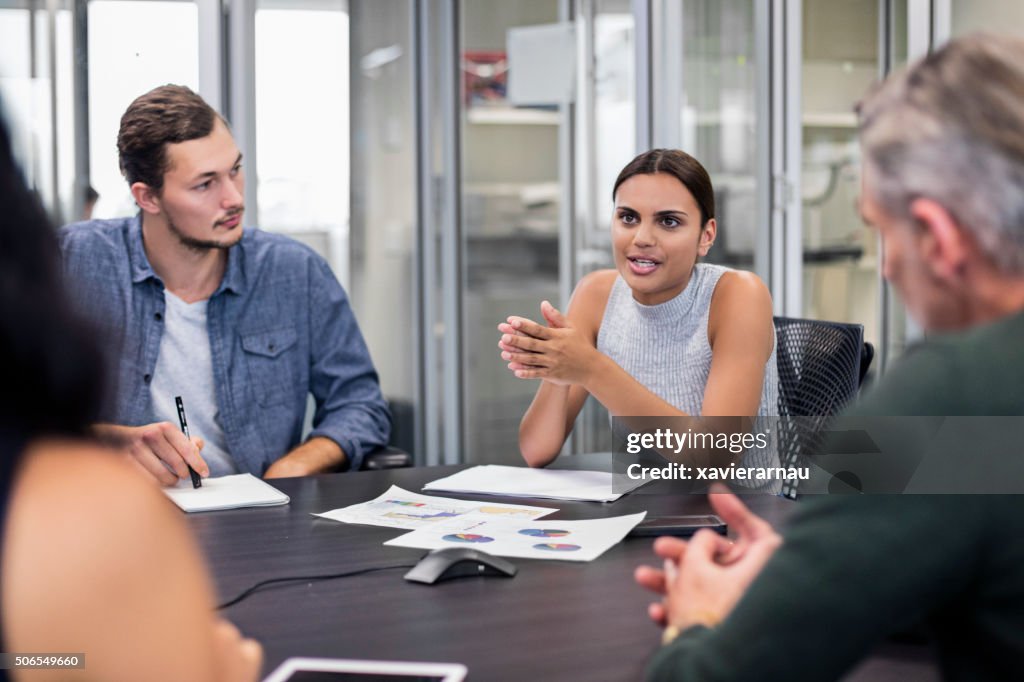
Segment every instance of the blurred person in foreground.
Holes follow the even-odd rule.
[[[688,542],[662,537],[654,544],[666,570],[639,567],[637,582],[665,597],[650,607],[651,618],[665,626],[664,643],[647,670],[651,680],[818,680],[838,678],[885,636],[922,621],[927,622],[943,676],[954,680],[1019,679],[1024,675],[1024,543],[1024,500],[1014,495],[849,495],[805,498],[782,536],[729,493],[711,494],[712,505],[738,535],[735,544],[704,530]],[[860,208],[866,223],[879,233],[884,249],[884,274],[905,301],[908,311],[931,334],[927,342],[912,350],[848,414],[856,417],[1024,415],[1024,160],[1024,39],[977,33],[952,42],[884,82],[861,102],[859,116],[864,163]],[[961,452],[964,468],[985,453]],[[985,436],[980,447],[1002,447],[995,436]]]
[[[14,163],[6,130],[0,122],[0,355],[0,561],[0,652],[80,653],[85,655],[85,669],[0,670],[0,680],[209,681],[255,681],[261,665],[261,647],[215,614],[213,589],[198,549],[180,516],[151,481],[142,476],[128,457],[106,449],[85,438],[101,404],[103,376],[95,338],[72,312],[61,286],[57,239],[40,205],[25,185]]]

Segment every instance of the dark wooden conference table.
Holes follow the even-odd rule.
[[[650,538],[628,538],[591,563],[513,559],[520,571],[515,578],[463,578],[429,586],[403,581],[406,567],[325,581],[291,583],[266,587],[223,613],[265,648],[264,675],[292,656],[459,662],[468,666],[468,680],[641,680],[646,662],[659,644],[660,630],[647,618],[646,607],[653,597],[633,582],[633,568],[642,563],[655,564]],[[290,505],[193,514],[187,517],[207,556],[220,601],[226,601],[257,582],[276,577],[327,574],[381,566],[414,564],[425,551],[381,545],[405,530],[345,524],[309,515],[373,499],[393,485],[418,493],[424,484],[465,467],[447,466],[336,474],[271,482],[291,497]],[[658,483],[653,483],[610,504],[449,495],[455,497],[556,507],[559,511],[544,520],[601,518],[645,511],[650,515],[710,513],[705,496],[657,493]],[[926,653],[918,647],[885,645],[847,678],[858,680],[934,680],[939,678]],[[775,524],[783,523],[796,503],[777,497],[753,494],[746,499],[753,510]],[[570,458],[571,466],[586,463],[586,456]]]

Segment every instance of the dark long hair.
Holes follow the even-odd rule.
[[[713,186],[709,174],[700,162],[684,151],[673,149],[652,149],[637,156],[623,168],[615,182],[612,193],[613,201],[620,185],[628,179],[636,175],[662,173],[670,174],[680,181],[688,190],[694,198],[701,213],[700,224],[702,228],[715,216],[715,203]]]
[[[28,440],[39,435],[82,434],[100,413],[104,374],[98,345],[90,327],[74,313],[63,288],[56,233],[36,195],[29,190],[14,160],[7,126],[0,119],[0,429],[11,431]]]

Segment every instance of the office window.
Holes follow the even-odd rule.
[[[349,17],[342,2],[320,2],[303,9],[308,3],[261,0],[255,13],[255,86],[258,198],[258,221],[261,228],[288,233],[306,242],[327,258],[339,279],[347,285],[348,275],[349,166]]]
[[[92,0],[88,7],[88,22],[90,174],[92,185],[100,194],[93,217],[114,217],[134,214],[136,209],[127,186],[119,171],[116,141],[121,116],[134,98],[157,86],[170,83],[185,85],[198,92],[198,10],[194,2],[135,2],[119,0]]]
[[[71,64],[71,12],[59,1],[51,10],[39,9],[30,14],[30,10],[22,7],[0,7],[0,110],[11,134],[14,154],[30,185],[37,191],[54,219],[61,220],[67,215],[73,199],[74,136]],[[51,61],[51,36],[55,58]]]
[[[42,134],[38,121],[38,104],[35,94],[36,88],[31,77],[33,39],[32,41],[30,9],[4,8],[0,10],[0,58],[0,110],[11,134],[14,154],[30,182],[34,180],[37,172],[35,168],[40,145],[36,142],[38,135]]]

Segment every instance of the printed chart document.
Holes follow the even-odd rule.
[[[482,494],[581,501],[612,502],[649,481],[644,479],[634,480],[624,475],[598,471],[541,469],[500,465],[481,465],[464,470],[452,475],[426,484],[423,489],[427,491],[439,491],[472,494]]]
[[[178,506],[186,512],[195,512],[221,510],[248,507],[285,505],[289,502],[289,497],[264,481],[249,473],[203,479],[201,488],[193,488],[190,479],[180,480],[176,486],[164,489],[165,494]]]
[[[510,518],[532,520],[559,510],[552,508],[507,504],[493,504],[477,501],[469,501],[417,494],[393,485],[388,491],[373,500],[313,515],[346,523],[381,526],[412,530],[458,519],[482,520],[500,518]]]
[[[592,561],[619,542],[646,516],[646,511],[635,514],[601,519],[577,521],[527,521],[509,519],[481,520],[469,523],[452,522],[419,529],[385,542],[384,545],[427,549],[457,546],[468,546],[497,556],[521,558],[562,560],[584,562]]]

